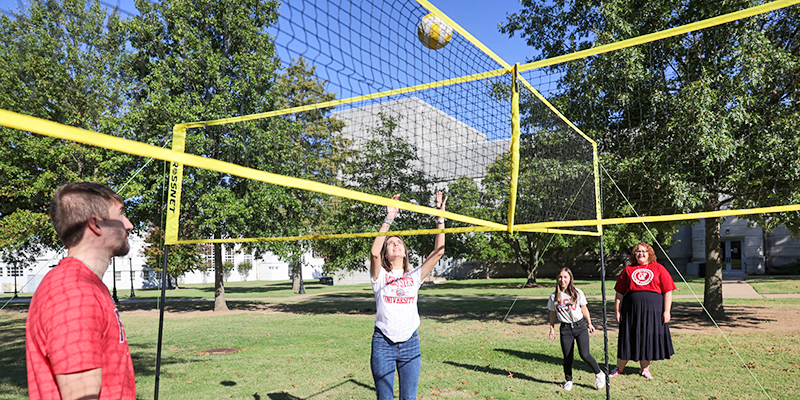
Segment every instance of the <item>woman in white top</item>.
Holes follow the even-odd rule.
[[[371,366],[378,400],[392,400],[394,396],[394,373],[397,369],[400,388],[400,400],[416,400],[417,387],[421,366],[421,354],[417,332],[420,321],[417,305],[418,291],[423,281],[444,254],[445,238],[444,232],[435,236],[434,249],[419,267],[409,271],[408,251],[402,239],[398,236],[382,236],[376,237],[371,250],[371,279],[376,301],[376,320],[372,343]],[[387,207],[387,214],[379,232],[388,232],[398,211],[397,207]],[[436,196],[437,208],[444,211],[447,199],[439,191]],[[437,217],[437,229],[444,229],[444,218]],[[399,200],[399,194],[395,194],[392,199]]]
[[[562,353],[564,357],[563,366],[565,377],[564,389],[568,391],[572,389],[572,365],[574,357],[574,344],[577,342],[580,357],[590,366],[596,375],[595,386],[598,390],[606,385],[606,377],[595,360],[590,353],[589,336],[595,329],[592,323],[587,306],[588,302],[583,292],[575,287],[573,281],[573,274],[569,268],[562,268],[558,274],[556,289],[549,299],[547,307],[550,311],[550,330],[549,335],[550,339],[555,339],[554,326],[557,318],[560,323],[560,338]]]

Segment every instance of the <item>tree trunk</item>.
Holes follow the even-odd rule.
[[[541,255],[538,246],[534,246],[534,238],[530,235],[527,236],[528,240],[529,255],[527,262],[529,263],[525,267],[527,274],[527,279],[526,283],[524,287],[535,287],[537,284],[537,273]]]
[[[537,283],[535,275],[531,276],[532,275],[529,275],[525,284],[523,287],[524,288],[536,287]]]
[[[720,241],[720,218],[705,218],[705,253],[706,265],[704,295],[704,305],[711,316],[715,319],[724,319],[725,315],[723,306],[722,289],[722,261]]]
[[[292,291],[300,290],[302,277],[302,265],[299,260],[295,260],[292,264]]]
[[[222,264],[222,248],[220,243],[214,243],[214,255],[215,277],[215,296],[214,311],[228,311],[228,309],[225,298],[224,277],[224,272]]]

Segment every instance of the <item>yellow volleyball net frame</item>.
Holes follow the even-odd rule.
[[[644,223],[796,211],[800,211],[800,204],[682,214],[604,219],[601,212],[599,166],[597,144],[569,120],[522,76],[522,72],[640,45],[742,19],[797,4],[800,0],[781,0],[675,28],[558,57],[520,65],[512,65],[503,60],[457,23],[426,0],[417,0],[422,7],[446,21],[456,32],[497,63],[500,68],[454,78],[282,110],[215,120],[178,123],[173,128],[172,149],[167,149],[0,109],[0,125],[10,128],[126,153],[170,162],[165,240],[166,245],[190,243],[280,241],[357,237],[372,237],[386,235],[378,232],[366,232],[286,237],[182,240],[178,237],[182,182],[184,167],[195,167],[271,184],[311,191],[383,206],[391,206],[419,213],[448,218],[471,226],[454,228],[393,231],[392,235],[414,235],[418,234],[503,231],[510,232],[541,232],[600,236],[604,225]],[[239,165],[229,162],[185,153],[185,139],[193,128],[236,123],[384,98],[497,77],[508,77],[512,89],[509,119],[511,166],[508,177],[509,183],[507,223],[500,223],[388,198],[309,180],[280,175]],[[533,96],[591,149],[591,162],[594,210],[594,216],[584,219],[539,221],[518,223],[517,207],[518,179],[520,171],[520,142],[519,87]]]

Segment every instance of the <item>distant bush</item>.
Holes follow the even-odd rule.
[[[767,275],[800,275],[800,259],[792,263],[776,266],[772,266],[767,269]]]
[[[243,280],[246,281],[249,274],[253,267],[252,263],[248,260],[246,260],[238,264],[237,269]]]

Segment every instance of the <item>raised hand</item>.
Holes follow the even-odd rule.
[[[398,212],[398,208],[397,207],[387,206],[387,218],[392,219],[394,219]],[[394,200],[398,200],[400,196],[400,194],[396,194],[391,198]]]
[[[436,196],[436,208],[440,210],[445,211],[446,202],[448,197],[446,196],[445,195],[443,200],[443,192],[439,191]]]

